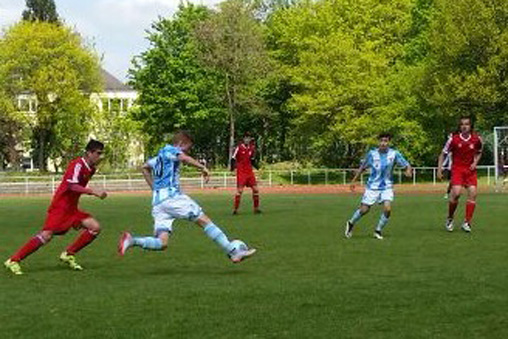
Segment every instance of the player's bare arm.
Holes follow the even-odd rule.
[[[151,166],[147,163],[145,163],[142,167],[142,173],[145,180],[151,189],[153,189],[153,183],[152,170]]]
[[[74,183],[73,183],[69,185],[69,189],[76,192],[84,194],[91,195],[95,196],[101,199],[101,200],[106,198],[107,196],[107,192],[102,190],[95,190],[91,188],[81,186],[81,185]]]
[[[477,168],[477,166],[482,156],[482,151],[479,151],[474,157],[473,162],[470,167],[471,172],[472,171],[475,171]]]
[[[201,163],[200,162],[184,153],[180,153],[179,157],[178,155],[179,160],[185,163],[195,167],[201,170],[206,183],[209,181],[210,175],[209,170]]]
[[[443,180],[443,165],[445,157],[445,153],[443,152],[441,152],[438,158],[438,163],[437,176],[439,180]]]
[[[355,173],[354,177],[353,178],[351,181],[350,185],[350,189],[353,193],[355,191],[356,187],[356,183],[358,179],[358,178],[366,169],[366,165],[364,164],[363,163]]]
[[[405,176],[409,178],[410,177],[412,177],[413,171],[412,167],[411,166],[407,166],[405,169]]]

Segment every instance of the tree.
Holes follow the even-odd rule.
[[[37,163],[41,171],[46,169],[49,156],[56,161],[60,158],[68,159],[80,150],[91,129],[89,125],[95,111],[90,100],[90,93],[100,91],[101,83],[99,60],[95,52],[83,43],[80,36],[67,27],[39,21],[31,22],[23,21],[8,29],[0,43],[0,83],[4,83],[4,89],[9,96],[14,97],[22,92],[32,94],[37,101],[37,113],[28,119],[34,138],[32,146],[37,154]]]
[[[368,146],[375,142],[375,136],[382,130],[396,132],[398,144],[413,157],[422,149],[422,132],[417,123],[408,119],[406,113],[413,103],[411,97],[407,98],[398,90],[405,89],[403,82],[397,81],[401,73],[395,65],[402,58],[405,39],[411,27],[411,0],[384,2],[369,0],[348,1],[344,0],[324,0],[319,2],[307,1],[276,11],[269,22],[270,35],[269,40],[272,52],[293,88],[288,104],[293,113],[291,142],[294,154],[300,159],[331,166],[350,166]]]
[[[30,21],[41,21],[53,23],[59,23],[59,19],[54,1],[55,0],[26,0],[27,9],[23,11],[22,16],[23,20]]]
[[[154,23],[148,37],[151,47],[133,60],[133,66],[130,72],[132,86],[139,91],[138,106],[133,112],[133,118],[142,123],[142,129],[148,136],[148,151],[153,152],[164,143],[173,132],[179,129],[187,129],[193,132],[195,140],[195,151],[201,156],[217,162],[220,160],[224,137],[227,133],[223,127],[226,122],[226,116],[219,96],[222,84],[216,72],[201,65],[198,61],[198,47],[193,35],[194,27],[207,18],[211,11],[205,7],[188,3],[180,5],[173,18],[164,18]]]
[[[215,12],[198,26],[195,33],[199,43],[200,58],[204,66],[212,69],[222,77],[222,97],[224,105],[227,109],[229,124],[229,149],[228,166],[230,165],[231,157],[235,144],[236,121],[239,115],[243,113],[263,110],[263,102],[259,96],[260,84],[267,74],[269,69],[269,59],[265,49],[262,24],[255,18],[255,7],[246,2],[239,0],[229,0],[219,4],[219,11]]]

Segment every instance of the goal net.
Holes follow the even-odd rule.
[[[508,182],[508,126],[499,126],[494,128],[494,155],[495,171],[496,185],[498,188]]]

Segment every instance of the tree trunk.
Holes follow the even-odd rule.
[[[228,102],[229,127],[230,133],[229,143],[228,162],[228,168],[231,168],[231,164],[232,156],[234,151],[235,143],[235,123],[234,108],[234,104],[230,89],[229,81],[229,77],[230,76],[226,75],[225,88],[226,86],[226,94]]]
[[[46,168],[45,153],[44,155],[45,149],[46,130],[44,128],[40,128],[39,131],[39,136],[38,159],[38,163],[39,171],[42,172],[46,172]]]

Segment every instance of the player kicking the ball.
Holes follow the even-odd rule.
[[[90,140],[86,147],[85,156],[74,159],[69,165],[47,211],[47,217],[43,228],[37,235],[32,238],[3,264],[11,272],[17,275],[23,275],[19,262],[51,240],[54,235],[63,235],[72,228],[83,229],[78,237],[60,256],[60,260],[74,270],[80,270],[84,269],[75,261],[75,254],[94,240],[100,232],[100,225],[90,214],[78,209],[78,201],[82,194],[93,195],[104,200],[108,194],[103,191],[97,191],[86,187],[96,170],[95,166],[100,162],[105,144],[95,140]]]
[[[389,147],[392,135],[385,133],[379,136],[379,143],[378,148],[373,149],[368,152],[365,159],[356,173],[351,183],[351,190],[355,192],[355,184],[359,176],[368,168],[370,168],[370,175],[367,183],[365,192],[362,198],[360,206],[354,213],[350,220],[347,220],[345,234],[346,238],[351,238],[354,226],[359,220],[363,216],[370,210],[370,207],[376,203],[383,204],[384,209],[374,232],[374,237],[379,240],[383,239],[382,232],[388,221],[391,214],[391,203],[394,197],[393,190],[393,183],[392,174],[395,163],[404,168],[406,177],[411,177],[412,173],[412,169],[410,165],[400,152]]]
[[[477,187],[477,166],[482,154],[482,141],[480,136],[473,132],[471,118],[467,117],[460,118],[459,133],[452,134],[448,139],[438,159],[438,178],[442,180],[443,176],[443,165],[444,159],[447,154],[452,153],[451,183],[452,187],[449,203],[448,216],[445,225],[445,229],[450,232],[453,231],[453,219],[461,193],[462,187],[466,188],[468,195],[468,199],[466,203],[466,211],[465,220],[461,227],[464,232],[471,232],[471,223],[476,205]]]
[[[253,255],[257,250],[235,246],[235,241],[230,241],[220,228],[214,224],[210,218],[204,214],[200,206],[192,199],[180,191],[179,178],[179,171],[180,161],[201,169],[206,181],[209,179],[209,172],[205,166],[185,153],[192,147],[193,142],[191,137],[187,132],[181,131],[174,136],[173,145],[167,145],[161,149],[156,157],[150,159],[143,167],[143,174],[148,184],[152,189],[153,193],[152,206],[152,215],[154,219],[154,236],[142,237],[133,237],[129,232],[124,232],[119,241],[118,252],[123,256],[128,249],[136,246],[148,250],[160,251],[167,248],[169,238],[172,232],[172,224],[175,219],[184,219],[195,222],[203,229],[206,235],[220,246],[233,263],[237,263]]]

